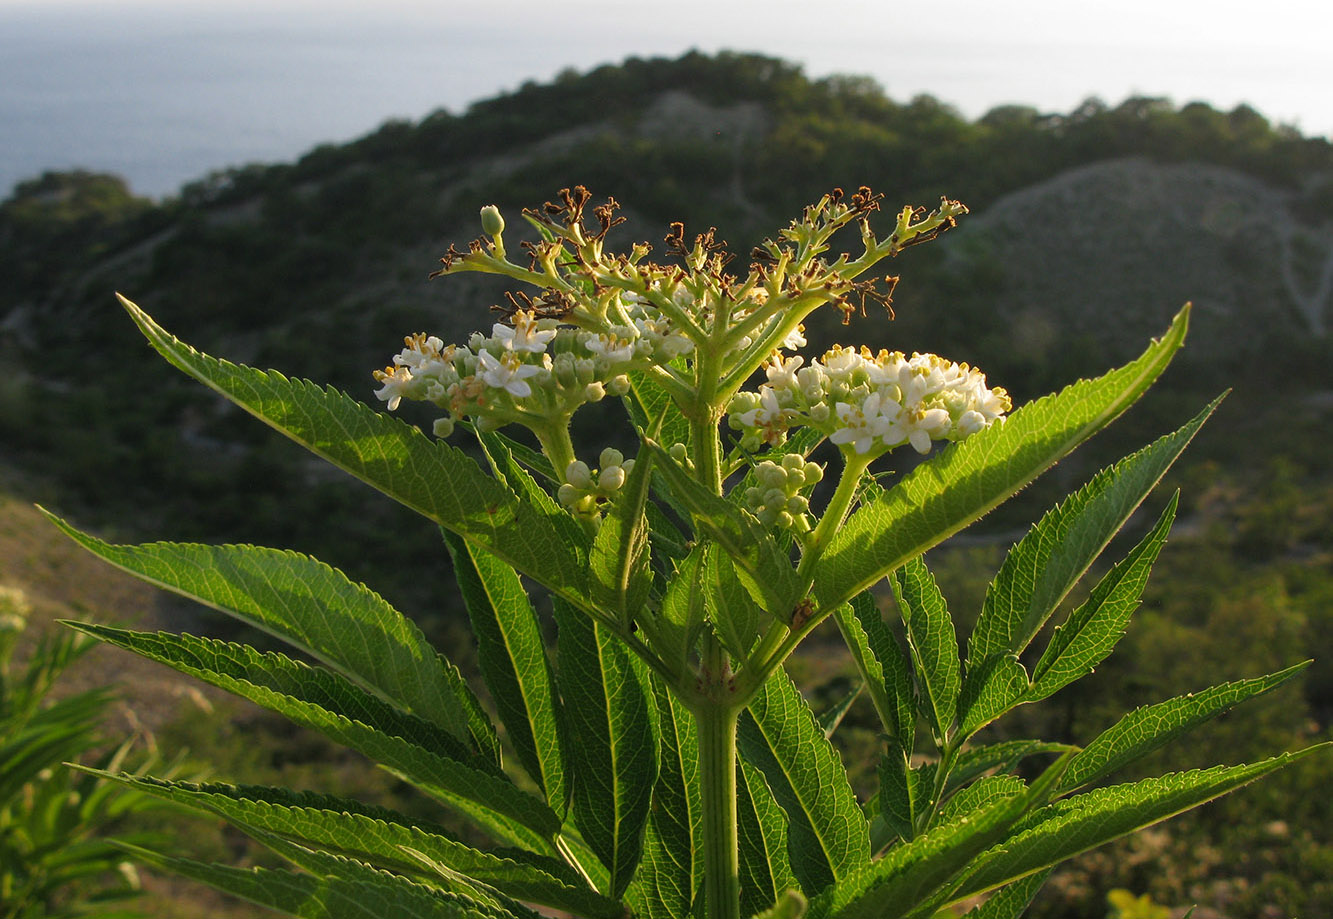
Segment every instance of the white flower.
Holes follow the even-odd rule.
[[[932,440],[945,438],[951,426],[951,417],[945,409],[934,408],[909,415],[907,427],[909,444],[919,453],[924,454],[930,452]]]
[[[493,327],[492,337],[498,342],[502,342],[506,350],[518,352],[541,353],[545,351],[547,343],[557,336],[556,328],[539,329],[537,320],[530,311],[519,311],[514,314],[513,329],[497,322]]]
[[[804,328],[801,324],[796,327],[784,339],[780,346],[784,350],[796,350],[807,346],[807,341],[803,334]]]
[[[898,403],[879,392],[872,392],[858,406],[840,402],[836,404],[835,409],[842,426],[829,437],[830,441],[838,445],[851,444],[857,454],[866,454],[878,439],[881,446],[890,447],[902,442],[906,433],[901,423],[902,408]]]
[[[620,338],[608,335],[597,334],[588,336],[584,341],[584,346],[599,359],[606,366],[630,362],[634,359],[635,345],[633,340]]]
[[[765,370],[769,385],[776,388],[792,389],[797,387],[797,372],[804,362],[804,358],[799,355],[784,359],[778,355],[766,366]]]
[[[526,379],[543,372],[543,367],[520,363],[517,353],[508,352],[498,360],[485,350],[478,354],[478,376],[487,386],[505,390],[515,397],[526,397],[532,394],[531,388]]]
[[[383,385],[374,393],[380,400],[386,402],[390,411],[396,410],[403,396],[407,394],[413,378],[409,368],[402,366],[375,372],[375,378]]]

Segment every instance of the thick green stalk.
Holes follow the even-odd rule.
[[[738,709],[726,704],[704,699],[694,710],[699,742],[699,771],[702,807],[704,916],[708,919],[740,919],[739,842],[737,822],[736,755],[736,736]]]

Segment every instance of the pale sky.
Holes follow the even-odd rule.
[[[1199,99],[1225,111],[1244,101],[1275,122],[1294,124],[1307,134],[1333,136],[1333,3],[1308,1],[1092,0],[869,2],[862,0],[769,0],[765,2],[552,0],[507,2],[386,0],[0,0],[0,120],[10,137],[0,136],[0,193],[36,162],[109,168],[129,175],[135,186],[159,195],[184,180],[237,161],[291,159],[318,142],[351,140],[392,116],[418,118],[441,106],[457,112],[473,101],[571,67],[582,70],[631,56],[676,56],[690,49],[755,51],[799,62],[809,75],[869,74],[897,101],[927,92],[974,118],[998,104],[1019,103],[1054,112],[1069,111],[1090,95],[1114,105],[1129,95],[1165,96],[1180,104]]]

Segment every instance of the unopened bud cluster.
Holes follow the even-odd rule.
[[[612,499],[623,486],[634,465],[634,459],[625,459],[621,452],[613,448],[606,448],[601,453],[599,459],[600,470],[594,471],[585,462],[578,460],[571,462],[564,471],[564,482],[557,491],[557,500],[575,514],[591,516],[597,513],[600,504]]]
[[[757,484],[748,488],[744,494],[745,503],[761,522],[777,528],[803,533],[811,529],[808,494],[804,494],[823,478],[823,467],[809,462],[802,455],[793,453],[782,456],[779,462],[767,460],[760,462],[754,469],[754,478]]]
[[[906,443],[924,455],[935,441],[962,439],[992,424],[1012,407],[1004,389],[987,387],[983,372],[930,354],[914,354],[909,358],[900,352],[859,350],[836,346],[806,367],[802,356],[774,356],[765,366],[767,381],[755,392],[738,392],[728,407],[730,426],[741,433],[742,445],[749,449],[781,445],[792,427],[809,426],[827,435],[832,442],[859,455],[875,456]]]

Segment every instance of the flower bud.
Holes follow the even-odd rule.
[[[668,452],[671,458],[678,462],[684,462],[687,456],[687,448],[685,444],[681,443],[675,443],[669,447]]]
[[[612,466],[618,466],[622,465],[624,461],[624,457],[622,453],[614,448],[608,447],[603,450],[599,457],[599,465],[604,468]]]
[[[564,506],[568,507],[573,505],[580,495],[579,490],[569,483],[563,483],[557,491],[557,500]]]
[[[804,457],[797,453],[783,455],[781,462],[782,467],[790,472],[797,472],[803,469],[806,464]]]
[[[610,465],[602,469],[598,478],[598,491],[608,494],[618,490],[623,486],[626,478],[625,470],[619,465]]]
[[[586,463],[578,459],[569,464],[565,471],[565,478],[567,483],[579,489],[587,489],[592,487],[591,471]]]
[[[601,381],[595,381],[588,384],[584,389],[584,397],[587,402],[595,403],[600,401],[606,396],[606,389],[604,385]]]
[[[823,467],[814,463],[807,463],[803,471],[805,486],[810,486],[815,484],[822,480],[824,472]]]
[[[434,421],[432,430],[435,436],[439,438],[447,438],[452,434],[455,425],[453,419],[446,417],[441,417]]]
[[[493,205],[487,205],[481,209],[480,214],[483,231],[488,235],[494,237],[500,236],[505,228],[505,223],[499,209]]]
[[[780,466],[770,461],[763,461],[755,467],[755,476],[760,485],[767,489],[780,490],[785,488],[788,477],[786,471]]]
[[[616,396],[622,396],[630,391],[631,385],[629,377],[623,373],[615,377],[606,384],[607,393]]]

